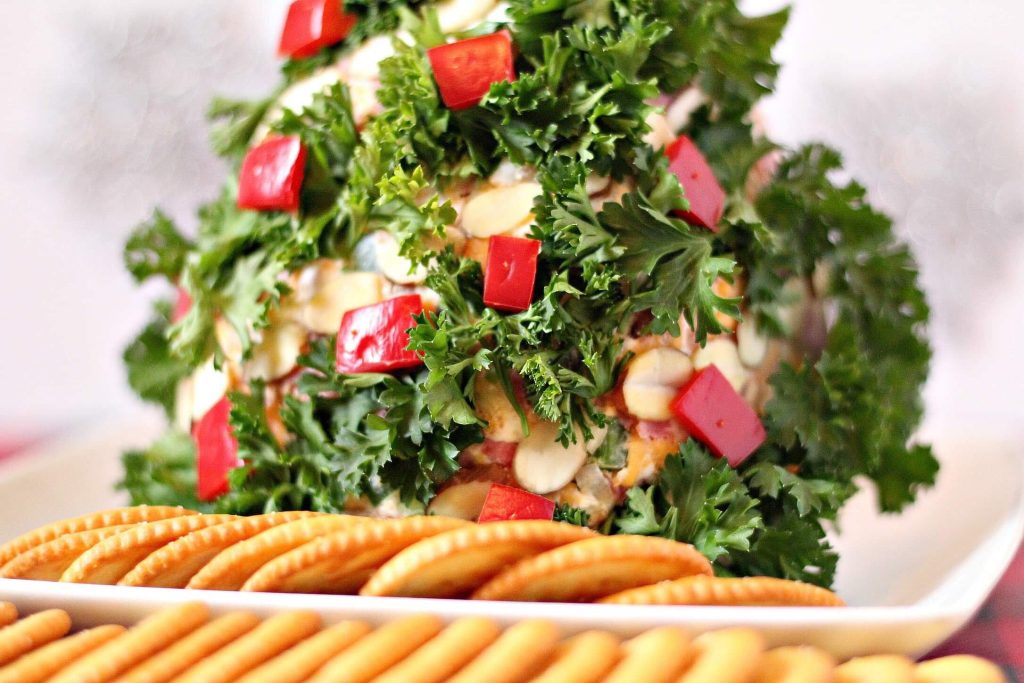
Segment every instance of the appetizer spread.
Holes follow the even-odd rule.
[[[732,0],[674,2],[297,0],[289,7],[278,49],[284,60],[280,85],[265,100],[213,102],[211,143],[232,169],[218,197],[200,209],[197,223],[181,229],[161,211],[131,234],[124,261],[138,282],[162,277],[175,292],[125,352],[129,381],[142,397],[167,409],[169,431],[149,448],[126,454],[123,486],[136,504],[188,507],[227,526],[225,515],[269,515],[300,511],[415,520],[417,524],[564,522],[601,548],[600,534],[686,547],[720,577],[762,576],[830,586],[837,562],[824,528],[863,482],[875,487],[882,510],[899,511],[934,480],[938,466],[928,446],[913,442],[930,353],[922,332],[929,316],[912,256],[857,183],[842,179],[839,153],[819,143],[788,150],[773,142],[758,123],[757,101],[772,91],[778,68],[771,55],[788,13],[746,17]],[[512,596],[572,553],[531,564],[486,595]],[[647,597],[671,601],[694,591],[679,589]],[[156,526],[201,524],[186,517]],[[325,522],[313,515],[289,523]]]
[[[127,629],[121,624],[95,626],[67,636],[72,624],[68,613],[54,608],[19,619],[13,604],[0,602],[0,683],[71,682],[106,680],[132,682],[275,683],[327,682],[430,683],[482,681],[564,683],[700,682],[779,683],[794,681],[856,683],[953,683],[1003,683],[1007,680],[997,666],[971,656],[949,656],[916,665],[905,657],[881,655],[857,658],[841,664],[821,649],[797,646],[770,647],[766,636],[747,628],[722,629],[691,638],[684,630],[672,627],[655,628],[626,639],[599,629],[565,637],[554,624],[541,620],[523,621],[503,628],[489,618],[465,617],[446,624],[436,617],[424,615],[392,619],[376,626],[354,618],[327,625],[312,611],[285,612],[263,619],[242,610],[215,616],[201,602],[186,603],[157,612]]]

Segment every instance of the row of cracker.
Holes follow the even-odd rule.
[[[564,640],[556,626],[541,620],[524,621],[504,629],[484,617],[466,617],[446,625],[435,617],[423,615],[396,619],[376,628],[362,621],[344,621],[325,627],[316,613],[301,611],[281,613],[263,620],[248,612],[229,612],[213,619],[202,603],[187,603],[160,611],[128,630],[119,625],[99,626],[67,636],[72,624],[66,612],[55,608],[15,621],[17,613],[9,602],[0,606],[0,683],[167,683],[291,683],[310,682],[381,683],[599,683],[1005,683],[1005,678],[996,666],[974,657],[954,656],[919,664],[898,656],[869,656],[839,664],[828,654],[812,647],[767,648],[763,637],[754,630],[738,628],[709,632],[692,639],[681,628],[655,628],[624,642],[607,631],[588,631]]]
[[[839,606],[843,602],[832,593],[812,585],[767,578],[733,579],[715,578],[707,559],[690,545],[666,539],[638,536],[604,536],[582,527],[558,522],[533,520],[476,523],[445,517],[423,516],[383,520],[348,515],[283,512],[246,517],[198,514],[181,508],[140,506],[106,511],[51,524],[0,546],[0,577],[133,586],[443,598],[464,597],[488,600],[588,602],[643,604]]]

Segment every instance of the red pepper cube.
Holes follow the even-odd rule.
[[[534,494],[518,488],[497,484],[492,484],[488,492],[477,521],[484,522],[510,520],[552,520],[554,515],[555,503],[547,498]]]
[[[495,309],[514,312],[527,310],[532,302],[536,276],[538,256],[541,246],[540,240],[503,236],[490,237],[484,277],[484,303]]]
[[[211,501],[229,491],[228,473],[243,464],[238,457],[238,446],[228,421],[231,405],[228,398],[224,397],[207,412],[193,427],[193,439],[197,448],[197,468],[198,476],[197,495],[201,501]]]
[[[299,59],[313,56],[323,48],[338,43],[347,36],[357,21],[356,16],[344,13],[342,0],[295,0],[289,7],[287,16],[280,40],[278,52],[280,56]]]
[[[699,372],[681,389],[671,404],[671,410],[689,433],[707,446],[715,455],[726,458],[731,466],[737,467],[765,441],[766,435],[764,428],[757,414],[735,390],[724,376],[713,364]]]
[[[276,210],[297,212],[300,205],[300,193],[305,171],[307,151],[298,136],[271,137],[248,151],[242,163],[240,171],[237,203],[240,208],[260,210]]]
[[[676,175],[684,189],[691,208],[687,211],[677,210],[675,213],[692,225],[702,226],[716,233],[724,210],[725,193],[703,155],[693,142],[685,135],[679,137],[667,147],[666,151],[669,161],[669,170]]]
[[[408,349],[409,341],[408,330],[416,324],[413,316],[424,311],[420,295],[404,295],[379,303],[351,310],[344,314],[336,341],[336,368],[338,372],[353,374],[391,371],[419,366],[423,362],[420,356]]]
[[[431,64],[442,99],[449,109],[457,111],[476,106],[494,83],[515,80],[516,75],[513,63],[513,51],[511,37],[507,30],[492,34],[468,39],[428,49],[427,56]]]
[[[177,289],[177,295],[170,319],[172,323],[177,323],[187,316],[191,309],[193,304],[191,297],[185,289],[179,286]]]

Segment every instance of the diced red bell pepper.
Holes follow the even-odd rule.
[[[170,318],[172,323],[176,323],[183,319],[188,314],[191,309],[193,302],[190,296],[186,290],[179,286],[177,289],[177,296]]]
[[[538,256],[541,246],[540,240],[503,236],[490,237],[484,277],[484,301],[486,305],[496,309],[508,311],[525,311],[532,303]]]
[[[476,106],[494,83],[505,81],[514,81],[516,77],[513,61],[512,39],[508,31],[500,31],[493,34],[471,38],[431,48],[427,52],[442,99],[449,109],[457,111]]]
[[[356,16],[344,13],[342,0],[296,0],[290,5],[280,40],[278,52],[280,56],[298,59],[313,56],[323,48],[339,42],[347,36],[357,21]]]
[[[423,311],[423,304],[420,296],[415,294],[400,296],[383,302],[351,310],[344,314],[336,342],[336,367],[338,372],[354,374],[359,373],[384,372],[419,366],[423,362],[421,356],[407,348],[409,344],[409,329],[416,325],[413,316]]]
[[[689,223],[709,229],[716,233],[724,210],[725,193],[703,155],[690,138],[684,135],[678,138],[667,147],[666,151],[669,161],[669,170],[675,174],[683,187],[690,206],[688,211],[677,210],[676,214]]]
[[[240,208],[260,210],[276,210],[297,212],[300,205],[301,189],[304,177],[307,151],[298,136],[280,136],[270,138],[248,151],[242,163],[240,171],[237,203]]]
[[[726,458],[731,466],[737,467],[764,442],[766,435],[765,430],[757,414],[735,390],[724,376],[713,364],[696,373],[680,390],[671,405],[671,410],[689,433],[707,446],[715,455]]]
[[[224,397],[207,412],[193,427],[193,438],[197,448],[197,462],[198,478],[197,495],[201,501],[211,501],[229,491],[228,472],[242,464],[238,456],[238,446],[228,421],[231,405],[228,398]]]
[[[484,522],[510,520],[529,520],[533,519],[546,520],[553,519],[555,503],[548,499],[515,487],[498,484],[492,484],[487,494],[477,522]]]

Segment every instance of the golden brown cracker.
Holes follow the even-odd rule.
[[[126,629],[118,625],[105,625],[83,631],[73,635],[52,642],[18,658],[14,663],[0,669],[0,683],[42,683],[80,657],[112,639],[124,633]]]
[[[835,593],[823,588],[800,582],[768,577],[727,578],[704,576],[693,576],[628,590],[604,598],[599,602],[614,604],[748,606],[793,606],[838,607],[845,605]]]
[[[459,672],[449,679],[449,683],[475,683],[482,680],[491,683],[517,683],[528,680],[546,666],[554,653],[560,638],[559,630],[553,623],[541,620],[526,620],[509,627],[499,638]]]
[[[17,620],[18,614],[17,608],[12,603],[0,601],[0,627],[6,626]]]
[[[243,676],[237,683],[302,683],[326,662],[372,631],[368,623],[357,621],[344,621],[327,628],[299,643]]]
[[[766,647],[764,637],[756,631],[746,628],[731,628],[702,634],[693,640],[694,658],[677,683],[749,683],[761,665]]]
[[[354,524],[373,523],[369,518],[337,514],[296,520],[273,527],[229,547],[214,557],[190,579],[186,588],[216,590],[240,590],[245,582],[267,562],[318,537],[347,528]]]
[[[440,633],[385,673],[374,679],[374,683],[442,683],[473,659],[496,640],[502,631],[492,620],[481,617],[466,617],[453,622]]]
[[[627,589],[695,574],[711,574],[711,567],[706,558],[690,545],[661,538],[622,535],[618,536],[599,536],[565,545],[519,562],[496,576],[473,593],[472,599],[493,600],[576,602],[592,601]]]
[[[578,526],[542,520],[525,520],[470,525],[454,529],[423,540],[401,551],[379,569],[360,591],[361,595],[447,598],[467,595],[504,569],[521,560],[562,545],[594,536],[594,532]]]
[[[915,671],[914,683],[1006,683],[1007,680],[1001,669],[994,664],[978,657],[966,655],[955,655],[927,661],[918,664]]]
[[[833,683],[836,661],[831,655],[819,649],[805,646],[778,647],[764,654],[752,683]]]
[[[184,588],[192,577],[216,555],[231,546],[270,528],[299,519],[317,516],[318,513],[299,511],[286,511],[239,518],[194,531],[165,545],[152,553],[140,562],[119,581],[119,585],[179,588]]]
[[[463,520],[441,517],[417,516],[398,519],[379,520],[371,524],[352,525],[347,529],[317,538],[268,562],[249,578],[241,588],[245,591],[258,591],[351,594],[359,590],[374,571],[398,552],[420,540],[469,523]]]
[[[640,681],[647,683],[669,683],[675,680],[684,667],[690,663],[694,654],[690,644],[690,639],[686,631],[677,627],[660,627],[646,631],[623,644],[623,657],[619,663],[604,680],[604,683],[634,683]]]
[[[80,556],[65,570],[59,581],[63,582],[114,585],[127,573],[150,554],[170,542],[196,530],[233,520],[235,516],[210,514],[178,517],[135,525],[98,543]]]
[[[202,603],[184,603],[160,611],[146,618],[123,634],[103,644],[81,657],[52,678],[48,683],[96,683],[111,680],[156,653],[162,650],[205,623],[208,617],[208,610]]]
[[[226,683],[231,682],[316,632],[320,627],[320,617],[314,612],[296,611],[278,614],[267,619],[258,626],[225,647],[208,656],[174,679],[175,683]]]
[[[611,634],[603,631],[587,631],[571,638],[557,648],[552,662],[543,672],[531,681],[531,683],[598,683],[612,670],[623,655],[619,640]]]
[[[364,683],[383,673],[414,651],[440,631],[443,625],[437,617],[426,615],[417,615],[392,621],[363,637],[327,662],[309,679],[307,683]]]
[[[186,671],[190,667],[252,630],[260,623],[260,619],[251,613],[243,612],[231,612],[205,624],[148,659],[142,662],[117,679],[117,683],[163,683]]]
[[[915,663],[907,657],[896,655],[875,655],[851,659],[837,667],[835,677],[835,683],[914,683]]]
[[[132,527],[134,525],[117,525],[68,534],[29,549],[13,558],[0,569],[0,578],[10,578],[54,581],[58,581],[63,573],[78,557],[101,541]]]
[[[106,510],[56,522],[26,533],[0,546],[0,566],[4,565],[17,555],[29,549],[68,534],[104,527],[142,523],[186,515],[193,515],[198,513],[180,507],[158,506],[136,506]]]
[[[33,650],[64,636],[72,626],[68,613],[58,609],[51,609],[28,616],[0,630],[0,665],[4,665]]]

